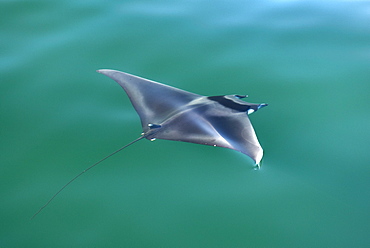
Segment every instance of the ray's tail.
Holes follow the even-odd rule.
[[[83,174],[94,167],[112,156],[129,146],[146,137],[147,136],[143,135],[115,151],[97,162],[92,165],[77,175],[62,187],[40,208],[31,218],[31,220],[37,216],[44,208],[48,206],[53,199],[70,184]]]

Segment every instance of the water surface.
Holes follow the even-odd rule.
[[[265,1],[132,1],[57,1],[3,1],[0,5],[1,30],[0,83],[1,212],[0,247],[278,247],[367,247],[369,240],[369,149],[370,35],[370,2],[364,1]],[[203,95],[248,94],[250,102],[268,102],[269,106],[250,116],[265,153],[263,167],[260,171],[253,170],[253,163],[244,155],[231,150],[170,141],[141,141],[90,171],[71,185],[34,220],[28,220],[64,183],[96,161],[139,136],[141,131],[139,119],[122,89],[113,81],[94,71],[103,68],[118,69]]]

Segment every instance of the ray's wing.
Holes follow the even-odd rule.
[[[126,73],[114,70],[103,69],[97,71],[115,80],[125,91],[138,114],[141,120],[143,131],[146,132],[149,130],[148,124],[154,124],[161,123],[179,109],[195,99],[202,97],[196,94],[146,79]]]
[[[233,149],[243,153],[247,155],[254,160],[258,165],[263,155],[263,151],[259,143],[252,125],[246,112],[233,109],[214,101],[209,100],[207,96],[197,100],[197,104],[190,103],[179,112],[164,122],[159,124],[163,127],[158,132],[154,133],[152,137],[162,139],[188,142],[206,145],[223,147]]]

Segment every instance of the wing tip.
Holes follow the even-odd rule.
[[[110,72],[115,72],[115,70],[107,69],[99,69],[95,71],[102,74],[108,74]]]
[[[256,165],[258,165],[259,166],[263,157],[263,151],[261,148],[261,150],[254,159],[255,159]]]

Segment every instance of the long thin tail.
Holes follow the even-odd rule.
[[[31,218],[31,220],[39,214],[44,208],[48,206],[51,201],[62,191],[70,184],[83,174],[94,167],[107,159],[112,156],[129,146],[142,139],[146,136],[144,135],[140,137],[122,147],[105,157],[89,167],[77,175],[67,183],[48,200]]]

